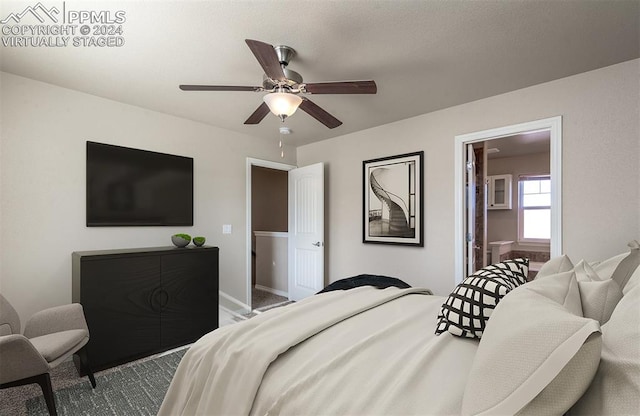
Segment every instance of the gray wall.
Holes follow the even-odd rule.
[[[321,162],[326,163],[326,274],[329,282],[348,276],[367,272],[398,277],[413,285],[428,287],[440,294],[447,294],[454,285],[454,136],[561,115],[563,119],[563,251],[576,261],[582,258],[593,260],[602,259],[627,250],[626,242],[640,237],[640,152],[639,99],[640,59],[616,65],[404,120],[297,148],[298,166]],[[362,160],[425,150],[425,248],[418,248],[362,244]]]

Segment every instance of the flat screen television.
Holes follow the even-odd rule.
[[[87,141],[86,152],[86,183],[87,187],[86,212],[86,223],[88,227],[111,226],[193,226],[193,158],[161,153]]]

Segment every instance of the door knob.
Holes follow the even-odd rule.
[[[312,243],[313,246],[320,247],[323,245],[322,243],[318,241],[319,242]]]

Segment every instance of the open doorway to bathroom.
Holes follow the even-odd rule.
[[[478,268],[508,259],[526,257],[530,260],[529,279],[533,279],[542,264],[550,259],[551,219],[550,130],[540,131],[526,132],[495,139],[486,140],[482,144],[486,168],[484,210],[477,210],[476,216],[486,215],[486,227],[483,237],[485,244],[477,262]]]
[[[534,276],[537,266],[549,258],[562,254],[561,227],[561,116],[457,136],[456,137],[455,162],[456,166],[455,179],[456,283],[485,265],[509,258],[525,256],[531,259]]]

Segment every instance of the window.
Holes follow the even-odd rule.
[[[551,196],[550,177],[547,175],[524,175],[519,177],[519,203],[518,205],[519,237],[518,241],[548,243],[550,242],[551,228]]]

